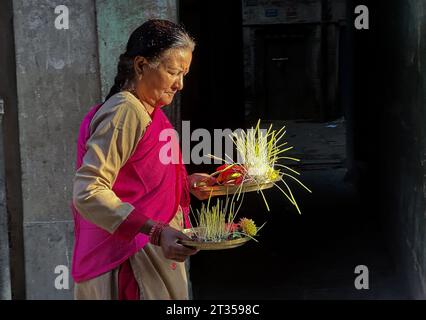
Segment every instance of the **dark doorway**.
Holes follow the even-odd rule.
[[[188,90],[183,90],[181,95],[183,120],[191,120],[191,128],[203,127],[208,129],[217,128],[237,128],[243,125],[244,118],[243,103],[242,97],[243,93],[242,32],[241,25],[241,1],[228,1],[222,0],[214,1],[180,0],[179,5],[179,19],[191,33],[194,37],[197,43],[191,66],[191,71],[184,82]]]
[[[258,103],[262,110],[260,118],[270,120],[320,119],[320,101],[316,101],[315,82],[316,75],[312,63],[314,56],[314,46],[311,38],[315,28],[303,26],[294,27],[288,26],[284,27],[270,26],[256,33],[257,51],[256,67],[258,76],[255,86],[265,95],[259,95]]]
[[[339,22],[325,21],[266,24],[243,24],[241,1],[210,1],[180,0],[179,18],[194,35],[198,44],[182,98],[182,119],[191,121],[191,128],[249,128],[260,117],[266,125],[288,126],[287,142],[296,148],[291,153],[303,161],[292,167],[302,173],[301,178],[313,191],[312,196],[295,186],[295,197],[300,201],[301,215],[275,189],[265,192],[272,212],[267,214],[260,195],[255,193],[246,196],[241,212],[262,224],[267,219],[259,243],[251,242],[241,248],[214,252],[203,251],[191,258],[191,281],[195,299],[367,299],[406,297],[406,291],[396,275],[396,267],[385,241],[377,207],[369,205],[373,194],[348,177],[348,165],[353,162],[352,152],[346,152],[346,141],[364,134],[345,124],[352,118],[352,104],[350,100],[352,90],[351,39],[348,32],[338,35]],[[375,275],[375,286],[368,291],[359,291],[354,287],[355,267],[366,264]],[[190,166],[189,172],[212,172],[213,167]],[[258,1],[244,1],[250,7],[265,5]],[[315,1],[300,1],[301,7],[315,5]],[[192,197],[192,207],[201,205]],[[363,125],[363,119],[355,118],[359,126]],[[251,10],[261,15],[269,11]],[[346,58],[339,60],[339,52],[344,53]],[[287,1],[272,1],[286,6]],[[337,10],[330,1],[331,8]]]

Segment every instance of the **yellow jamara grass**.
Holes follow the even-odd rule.
[[[235,193],[231,199],[227,196],[225,201],[216,198],[216,204],[210,206],[211,198],[211,194],[208,200],[207,205],[202,202],[201,209],[196,209],[195,214],[191,207],[192,214],[195,220],[195,227],[191,226],[191,228],[198,239],[205,241],[218,242],[228,238],[232,232],[231,227],[241,206],[242,200],[236,208]]]
[[[201,207],[194,212],[191,207],[191,212],[195,222],[191,227],[193,233],[196,237],[196,240],[206,242],[220,242],[242,237],[248,237],[256,241],[255,237],[265,224],[258,228],[256,226],[253,220],[245,218],[241,219],[239,224],[234,223],[243,201],[244,193],[239,202],[234,198],[242,193],[240,191],[234,194],[231,199],[227,194],[225,201],[217,198],[215,202],[211,203],[211,197],[209,197],[207,204],[202,203]],[[238,230],[234,228],[239,227]]]
[[[289,160],[297,162],[301,160],[296,158],[287,156],[286,153],[294,147],[287,147],[288,142],[283,142],[286,132],[284,126],[278,130],[272,129],[272,123],[267,130],[260,130],[260,118],[255,128],[237,133],[233,133],[231,137],[239,154],[241,162],[234,162],[231,157],[225,154],[227,160],[210,155],[210,157],[222,160],[229,165],[223,171],[234,165],[240,165],[244,170],[244,176],[242,184],[246,182],[255,182],[260,186],[262,183],[271,182],[279,189],[297,210],[300,215],[301,211],[292,191],[287,181],[288,178],[296,182],[309,192],[313,192],[301,182],[296,176],[300,176],[300,173],[286,165],[278,163],[279,160]],[[265,204],[268,211],[270,211],[268,203],[262,190],[259,189]],[[284,186],[278,185],[280,181]]]

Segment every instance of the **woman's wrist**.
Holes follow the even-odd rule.
[[[142,227],[141,226],[140,232],[146,235],[150,235],[149,234],[152,228],[156,223],[156,222],[150,219],[148,219]]]
[[[160,245],[161,234],[164,228],[168,226],[168,224],[161,222],[157,222],[153,220],[149,219],[148,219],[144,225],[142,227],[140,231],[145,234],[149,236],[149,240],[152,244],[156,245]]]
[[[151,228],[149,235],[149,240],[151,244],[158,246],[162,245],[161,244],[160,242],[162,233],[165,228],[168,227],[168,223],[158,222]]]

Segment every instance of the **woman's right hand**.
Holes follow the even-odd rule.
[[[200,192],[198,187],[207,186],[211,186],[215,184],[216,183],[216,179],[210,175],[205,173],[194,173],[188,177],[191,193],[199,200],[203,200],[208,199],[209,195],[205,192]]]
[[[191,188],[195,188],[201,186],[211,186],[215,184],[216,183],[216,179],[211,175],[204,173],[194,173],[188,176],[190,187]]]
[[[189,240],[191,239],[181,232],[169,226],[167,226],[162,230],[160,238],[160,245],[163,251],[165,257],[168,259],[174,260],[178,262],[184,262],[189,256],[193,255],[199,251],[199,250],[193,248],[187,247],[183,245],[178,243],[179,240]]]

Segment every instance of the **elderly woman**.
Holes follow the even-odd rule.
[[[72,274],[75,281],[75,299],[188,299],[188,288],[184,261],[197,250],[180,245],[178,240],[187,238],[181,231],[188,223],[189,192],[187,174],[179,153],[179,163],[167,163],[159,158],[160,149],[170,142],[159,139],[160,131],[173,128],[160,108],[171,103],[176,92],[183,89],[183,78],[188,73],[195,44],[192,39],[182,27],[166,20],[149,20],[132,33],[127,44],[126,52],[120,55],[115,81],[104,103],[93,107],[82,121],[78,141],[77,164],[73,192],[73,211],[75,223],[75,240],[72,267]]]

